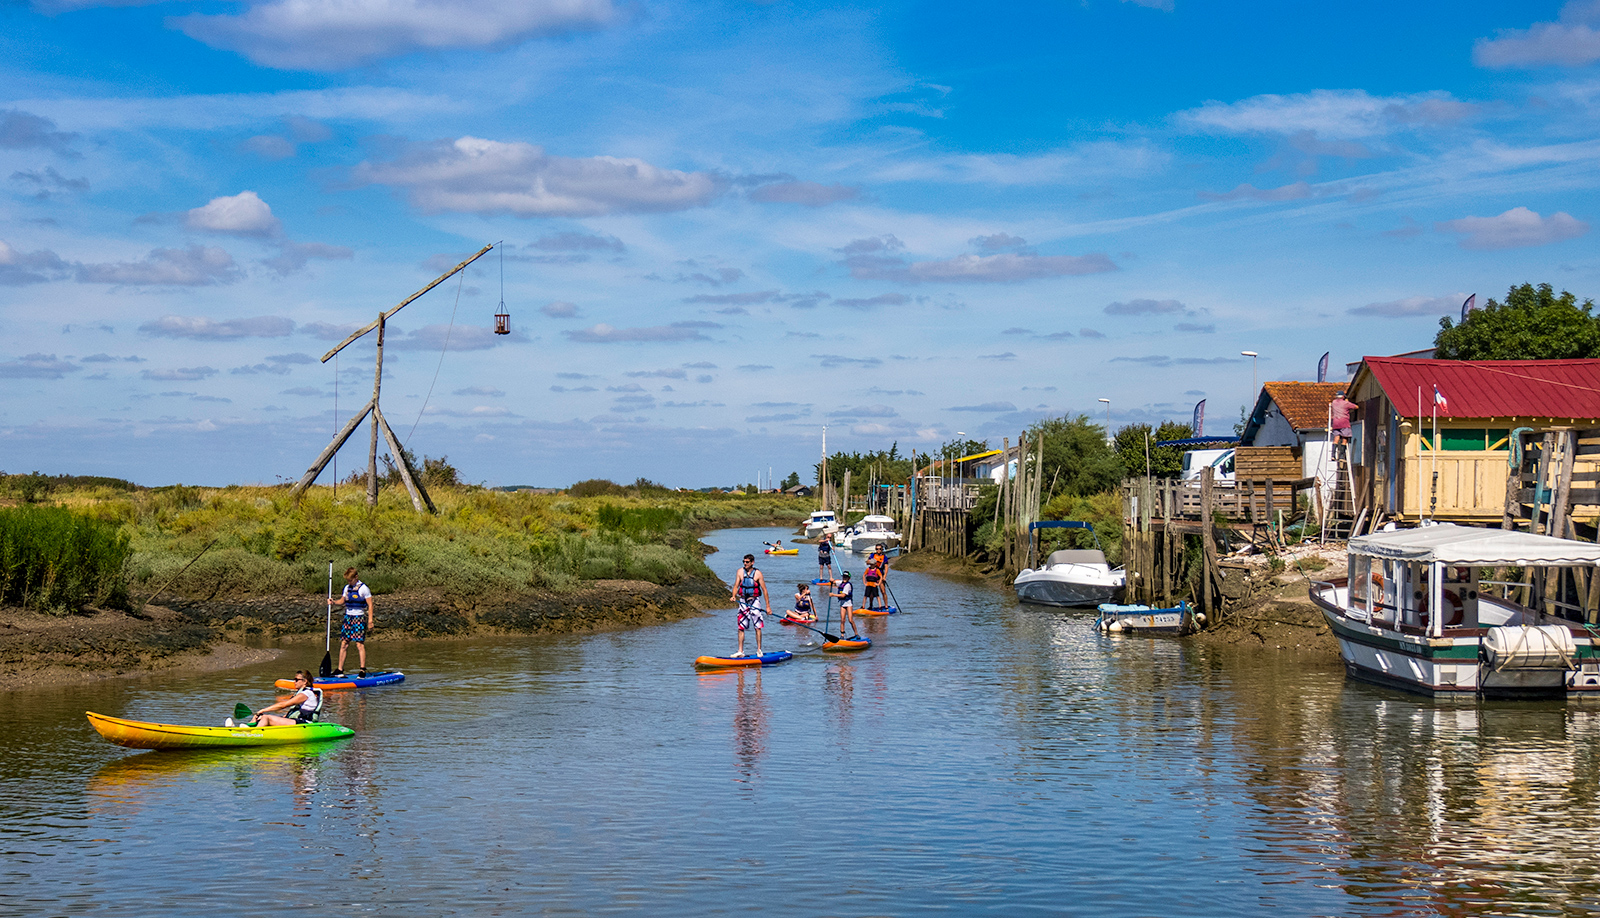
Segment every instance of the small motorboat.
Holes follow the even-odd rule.
[[[846,533],[841,539],[835,541],[844,550],[854,553],[869,553],[880,546],[888,550],[899,546],[900,536],[894,529],[895,520],[891,517],[880,515],[868,515]]]
[[[1056,606],[1091,606],[1110,601],[1125,585],[1126,576],[1123,568],[1111,569],[1095,535],[1096,549],[1066,549],[1052,552],[1040,569],[1023,569],[1013,583],[1019,601]],[[1045,521],[1030,524],[1030,540],[1038,528],[1084,528],[1094,535],[1092,524],[1080,521]]]
[[[1193,612],[1186,601],[1173,608],[1157,608],[1146,605],[1121,605],[1110,603],[1103,603],[1098,606],[1099,615],[1096,621],[1096,629],[1109,633],[1133,633],[1185,635],[1197,630],[1204,620],[1204,616]]]
[[[830,510],[820,510],[812,512],[803,524],[806,538],[817,538],[824,535],[830,535],[838,530],[839,526],[834,512]]]

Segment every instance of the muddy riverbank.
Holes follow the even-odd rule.
[[[0,609],[0,690],[79,683],[160,672],[206,672],[266,661],[285,653],[280,644],[321,644],[328,615],[324,598],[297,593],[229,600],[169,600],[134,613],[98,609],[67,615],[46,615],[16,608]],[[488,634],[588,633],[674,621],[726,606],[727,588],[715,579],[697,579],[670,586],[627,580],[590,581],[577,590],[466,598],[427,591],[387,593],[375,597],[376,626],[369,636],[376,659],[382,644]]]

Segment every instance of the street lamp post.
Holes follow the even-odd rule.
[[[1111,400],[1108,398],[1100,398],[1096,400],[1106,405],[1106,415],[1107,419],[1106,430],[1106,435],[1108,443],[1113,441],[1113,437],[1111,427]]]
[[[1247,350],[1240,352],[1242,356],[1250,357],[1252,361],[1252,386],[1249,395],[1250,400],[1256,398],[1258,385],[1257,378],[1257,364],[1258,352]]]

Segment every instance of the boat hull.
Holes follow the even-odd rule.
[[[257,747],[296,744],[339,739],[354,735],[354,731],[338,724],[318,723],[277,726],[260,726],[214,727],[166,724],[135,721],[86,712],[89,722],[99,734],[112,743],[130,748],[149,749],[203,749]]]
[[[1346,591],[1341,580],[1312,585],[1310,598],[1321,611],[1339,645],[1341,658],[1349,677],[1368,683],[1431,697],[1486,698],[1497,699],[1562,697],[1580,695],[1600,698],[1600,652],[1584,637],[1572,649],[1571,666],[1497,670],[1484,651],[1485,638],[1494,628],[1465,629],[1459,633],[1436,637],[1399,631],[1345,613],[1340,599]]]
[[[1104,603],[1099,606],[1100,615],[1096,621],[1096,628],[1107,633],[1128,633],[1186,635],[1196,630],[1193,612],[1185,602],[1174,608],[1152,608],[1148,606],[1132,606]]]
[[[1023,572],[1014,583],[1014,589],[1020,601],[1044,605],[1069,607],[1082,606],[1095,606],[1112,600],[1123,587],[1123,578],[1103,574],[1098,577],[1087,575],[1075,577],[1047,570]]]

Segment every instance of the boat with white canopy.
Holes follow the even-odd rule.
[[[1093,549],[1064,549],[1051,552],[1043,565],[1036,569],[1024,568],[1015,579],[1013,586],[1019,601],[1055,606],[1092,606],[1112,600],[1125,586],[1126,574],[1123,568],[1111,569],[1091,524],[1084,521],[1036,521],[1029,525],[1030,555],[1037,552],[1037,531],[1041,529],[1079,529],[1088,531],[1094,541]]]
[[[1600,545],[1521,532],[1440,524],[1405,530],[1384,531],[1349,540],[1348,577],[1313,583],[1309,592],[1337,639],[1348,674],[1361,680],[1437,696],[1509,697],[1600,693],[1600,633],[1593,626]],[[1508,570],[1521,572],[1520,579],[1499,579],[1490,573]]]

